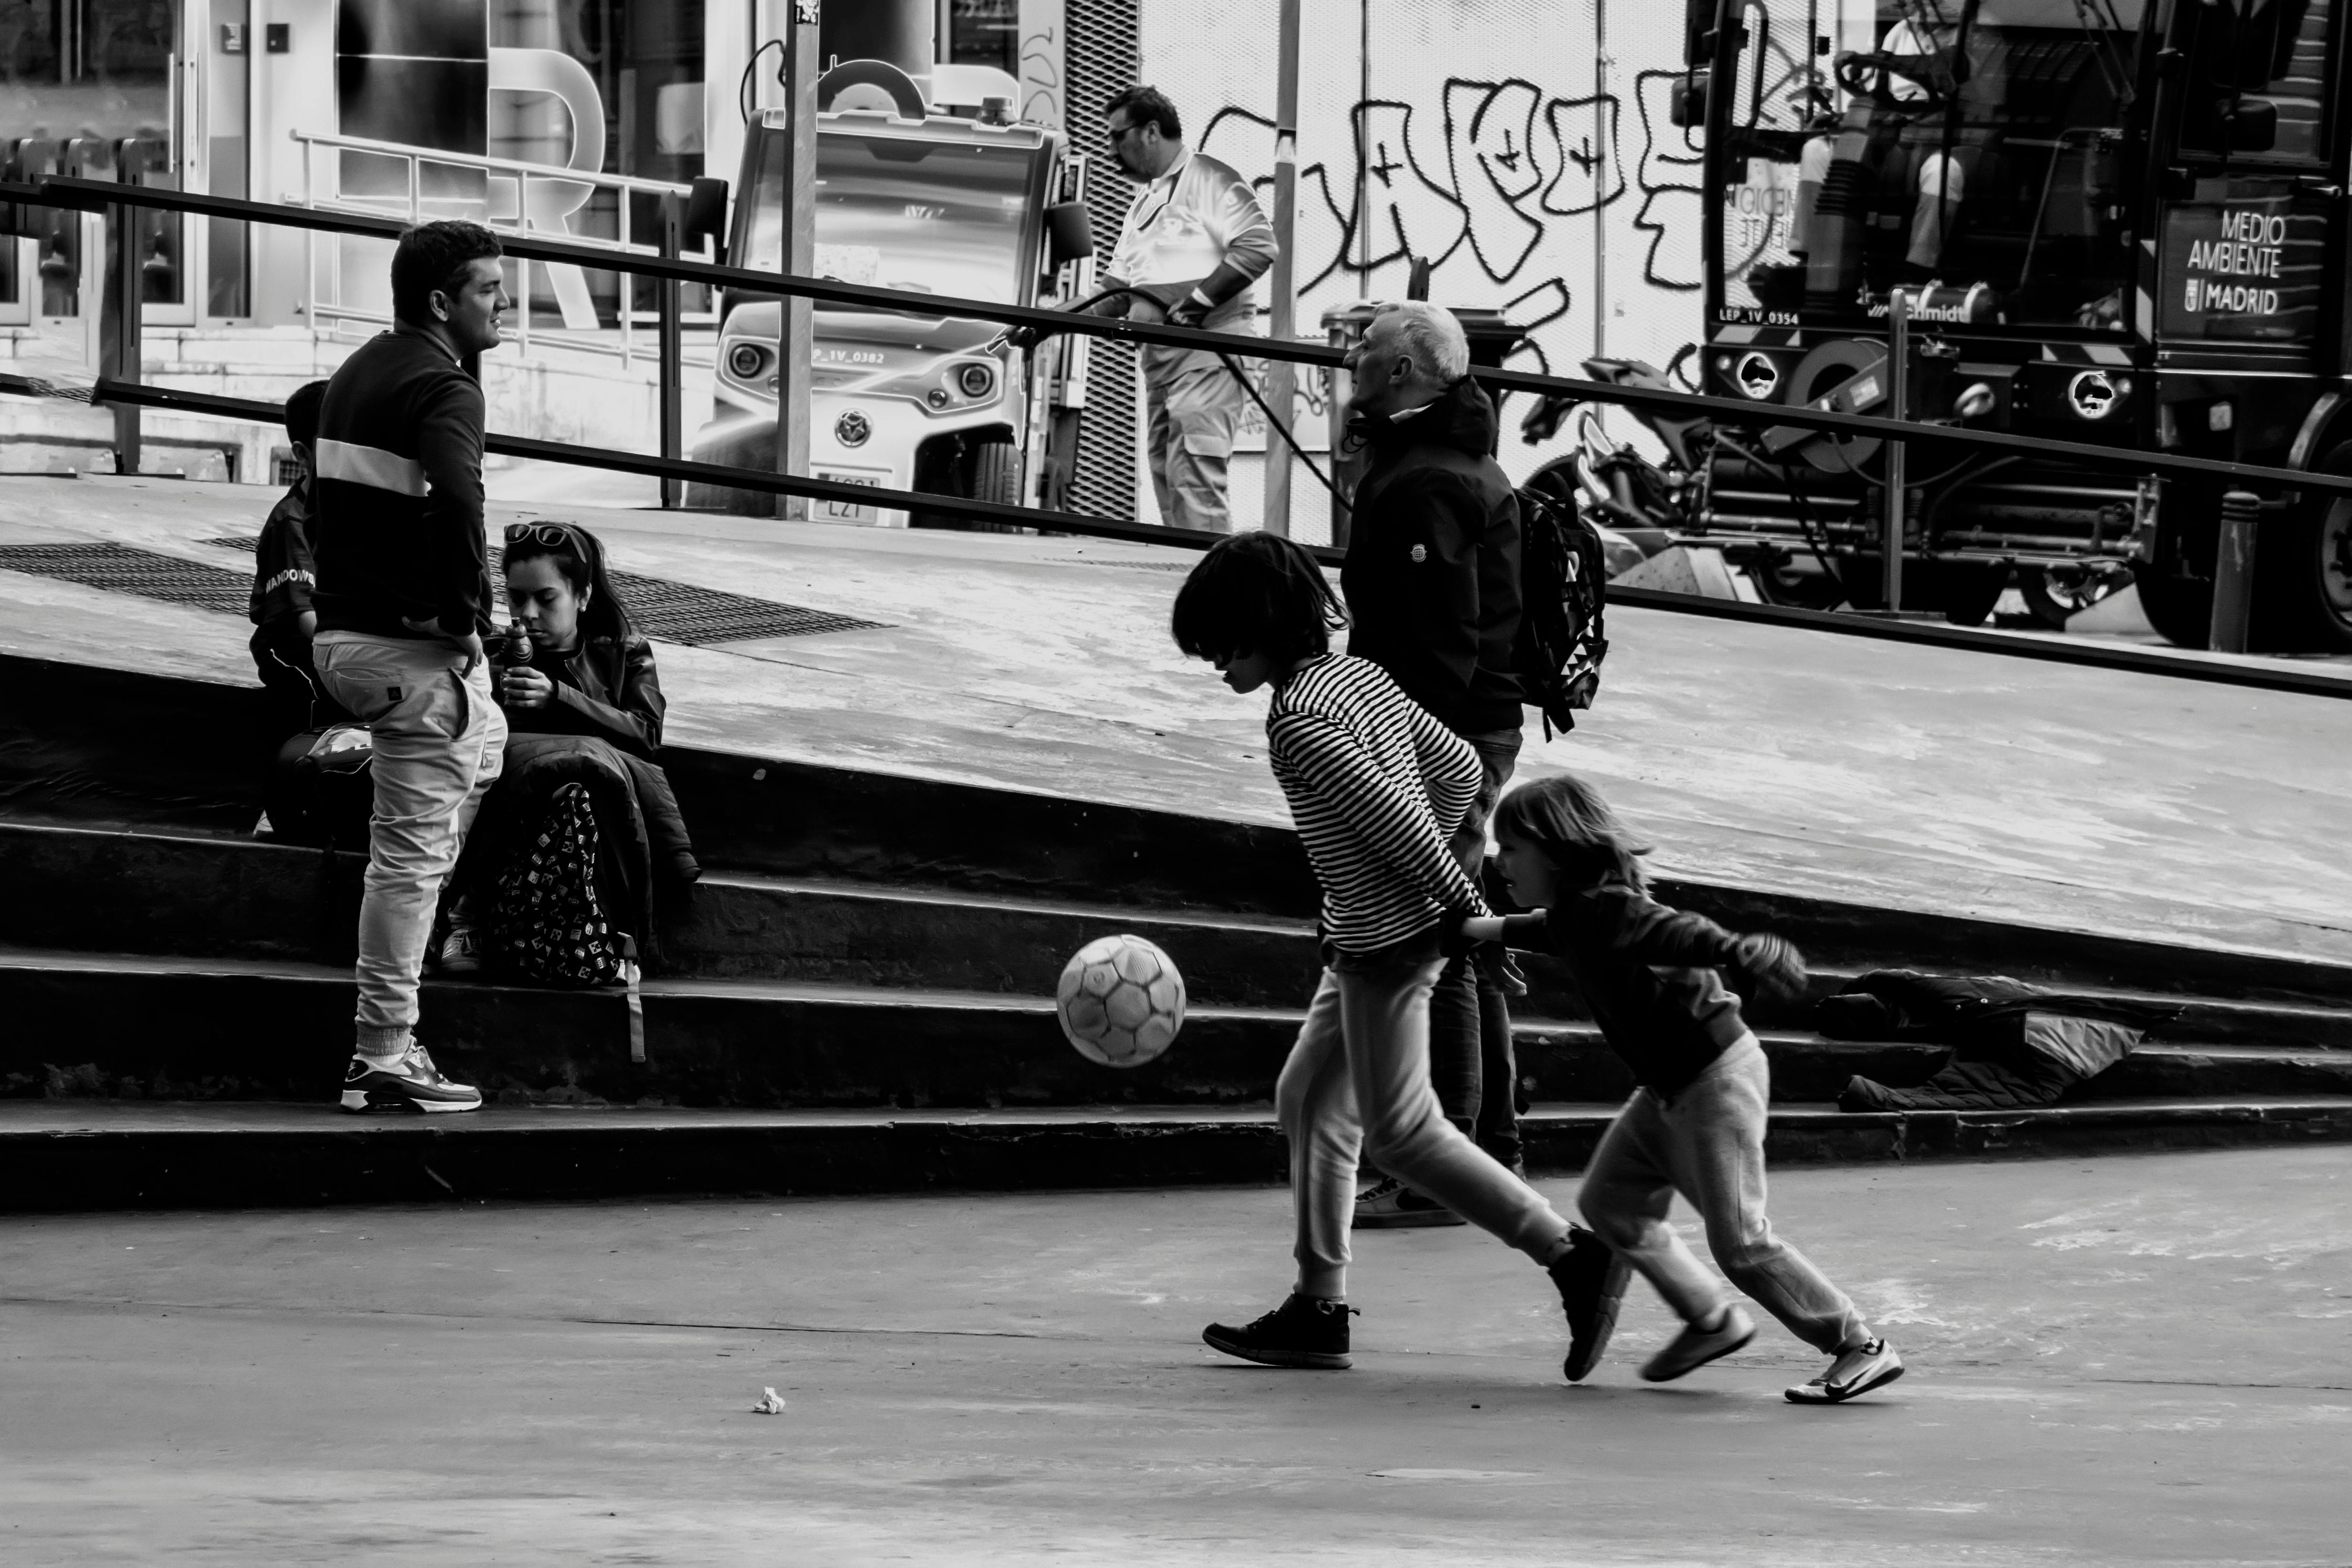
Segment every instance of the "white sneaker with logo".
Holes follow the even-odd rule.
[[[441,1074],[423,1047],[413,1044],[401,1059],[391,1067],[377,1066],[355,1055],[349,1064],[341,1099],[341,1109],[350,1111],[395,1110],[436,1113],[477,1110],[483,1101],[479,1089],[453,1081]]]
[[[1904,1363],[1883,1338],[1874,1338],[1862,1347],[1841,1352],[1822,1373],[1804,1384],[1789,1387],[1785,1392],[1788,1401],[1803,1404],[1840,1404],[1888,1384],[1904,1374]]]

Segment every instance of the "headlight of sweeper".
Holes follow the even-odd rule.
[[[958,384],[964,395],[976,401],[987,398],[995,387],[996,374],[992,365],[980,363],[968,363],[961,367],[957,374]]]
[[[753,342],[742,342],[736,344],[728,352],[729,371],[737,378],[746,381],[754,381],[765,368],[768,357],[767,352]]]

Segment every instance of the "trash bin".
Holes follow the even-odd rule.
[[[1339,497],[1351,499],[1368,464],[1369,451],[1347,442],[1345,429],[1352,377],[1345,367],[1330,367],[1324,372],[1326,403],[1329,426],[1331,479]],[[1473,366],[1500,368],[1505,358],[1524,342],[1525,332],[1507,322],[1499,310],[1448,307],[1465,330]],[[1381,301],[1361,301],[1326,310],[1320,321],[1329,345],[1345,353],[1353,350],[1360,342]],[[1345,548],[1349,537],[1350,513],[1336,496],[1332,503],[1331,540],[1335,545]]]

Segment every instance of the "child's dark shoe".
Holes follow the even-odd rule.
[[[1241,1328],[1213,1323],[1202,1331],[1203,1342],[1222,1352],[1265,1365],[1342,1371],[1351,1365],[1349,1320],[1356,1311],[1342,1302],[1293,1294],[1276,1310]]]
[[[1562,1368],[1569,1382],[1580,1382],[1597,1365],[1612,1337],[1630,1277],[1630,1264],[1591,1231],[1580,1226],[1570,1227],[1570,1249],[1547,1268],[1560,1293],[1572,1341]]]
[[[1755,1322],[1736,1304],[1726,1304],[1713,1328],[1689,1324],[1641,1370],[1641,1377],[1652,1383],[1675,1380],[1713,1361],[1738,1351],[1750,1342],[1758,1331]]]

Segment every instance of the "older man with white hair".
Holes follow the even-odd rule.
[[[1499,422],[1495,404],[1469,375],[1469,347],[1458,321],[1446,310],[1417,301],[1381,306],[1350,359],[1349,431],[1370,447],[1370,466],[1352,500],[1352,528],[1341,579],[1352,622],[1348,652],[1381,665],[1407,694],[1477,750],[1484,770],[1478,798],[1452,843],[1464,868],[1475,879],[1484,861],[1487,821],[1513,769],[1521,741],[1522,692],[1514,659],[1520,625],[1521,523],[1512,485],[1495,459]],[[1432,1077],[1446,1116],[1506,1165],[1522,1169],[1517,1114],[1516,1067],[1501,971],[1455,959],[1442,974],[1431,1001]],[[1391,1179],[1366,1192],[1355,1215],[1359,1226],[1461,1224],[1441,1205]]]

